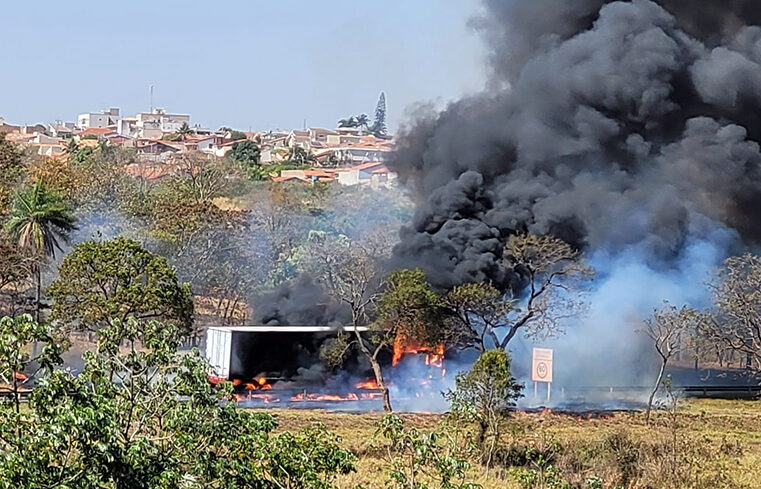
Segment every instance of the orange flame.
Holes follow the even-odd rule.
[[[355,401],[359,400],[359,396],[354,393],[350,393],[345,396],[343,396],[332,394],[301,393],[291,397],[290,400],[295,402],[296,401],[315,401],[319,402],[332,401]]]
[[[444,352],[444,345],[441,344],[434,348],[409,344],[403,336],[400,335],[395,338],[392,361],[392,365],[396,366],[403,356],[409,354],[425,354],[424,362],[426,366],[432,366],[438,368],[443,368]]]
[[[361,389],[378,389],[378,385],[376,380],[368,380],[366,381],[357,383],[354,388]]]
[[[268,390],[272,389],[272,387],[265,378],[255,378],[253,382],[245,383],[245,389],[250,391],[259,390]]]

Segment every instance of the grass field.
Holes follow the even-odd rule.
[[[470,471],[471,480],[486,488],[561,487],[591,487],[587,481],[594,476],[603,480],[602,488],[761,488],[761,403],[748,401],[690,400],[681,403],[676,415],[668,411],[655,411],[651,426],[646,426],[643,413],[595,413],[591,418],[547,412],[539,413],[517,413],[505,427],[497,461],[488,474],[476,461]],[[384,442],[374,435],[382,413],[354,414],[283,410],[275,411],[282,429],[295,430],[320,422],[341,437],[343,445],[358,456],[357,473],[339,478],[338,487],[349,489],[361,485],[368,488],[385,488],[389,465],[378,447]],[[568,486],[520,482],[519,475],[531,470],[542,474],[550,465],[557,468]],[[446,420],[443,414],[401,414],[407,425],[423,431],[435,431]],[[542,453],[547,462],[523,456],[530,453]]]

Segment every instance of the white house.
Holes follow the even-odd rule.
[[[111,108],[98,113],[89,113],[79,114],[77,118],[77,125],[80,129],[97,128],[105,128],[116,125],[119,119],[120,111],[118,108]]]

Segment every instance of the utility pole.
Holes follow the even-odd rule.
[[[154,103],[153,105],[154,90],[154,86],[152,83],[150,86],[150,111],[149,111],[152,115],[153,111],[153,109]]]

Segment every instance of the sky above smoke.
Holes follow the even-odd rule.
[[[390,163],[416,201],[417,210],[411,224],[403,229],[396,253],[401,263],[423,267],[434,284],[445,288],[463,282],[489,280],[504,285],[509,277],[499,263],[507,236],[518,231],[556,235],[589,252],[622,253],[635,248],[645,263],[664,267],[683,258],[689,241],[712,241],[718,228],[737,236],[733,246],[755,245],[761,238],[758,207],[761,202],[760,152],[761,48],[761,5],[754,1],[637,0],[626,2],[543,0],[484,0],[484,13],[471,22],[487,42],[490,78],[487,91],[455,102],[439,113],[421,107],[399,137],[398,150]]]

